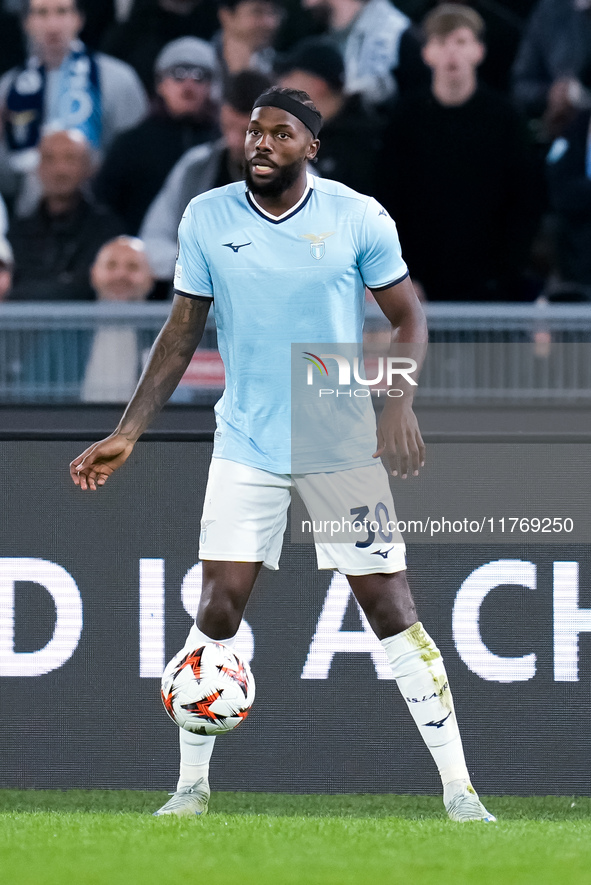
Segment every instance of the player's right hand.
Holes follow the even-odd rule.
[[[91,446],[70,463],[70,474],[74,483],[82,489],[96,491],[98,487],[103,486],[114,471],[123,465],[133,450],[134,443],[120,434],[115,433]]]

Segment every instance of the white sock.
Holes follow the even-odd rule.
[[[446,672],[440,651],[418,621],[402,633],[381,640],[400,690],[423,739],[436,764],[444,786],[456,780],[469,780],[463,749]]]
[[[180,766],[179,779],[176,787],[177,791],[192,786],[202,777],[208,778],[209,770],[209,764],[216,738],[212,736],[194,734],[180,727],[179,731],[180,751]],[[194,624],[189,633],[184,647],[187,651],[198,646],[202,643],[210,643],[215,641],[205,634]],[[233,647],[235,640],[235,636],[228,639],[219,640],[229,647]]]

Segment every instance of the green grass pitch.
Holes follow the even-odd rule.
[[[486,805],[499,819],[498,824],[457,824],[446,820],[439,797],[378,795],[308,796],[278,794],[213,793],[208,816],[194,819],[153,818],[150,813],[168,798],[164,793],[120,791],[30,791],[0,790],[0,882],[4,885],[244,885],[465,885],[584,885],[591,882],[591,798],[553,797],[535,798],[485,797]]]

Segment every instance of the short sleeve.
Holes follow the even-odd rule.
[[[402,281],[408,274],[408,269],[402,257],[400,243],[395,223],[388,213],[374,198],[369,198],[362,222],[360,237],[358,264],[365,285],[372,289],[386,288]]]
[[[194,217],[194,205],[192,201],[187,208],[181,220],[178,231],[178,245],[174,276],[174,289],[180,293],[192,296],[213,298],[213,287],[208,265],[199,242],[199,227]]]

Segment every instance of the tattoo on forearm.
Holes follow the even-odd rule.
[[[208,314],[210,303],[191,299],[176,295],[171,313],[154,344],[146,366],[136,390],[119,424],[118,432],[132,440],[136,440],[144,431],[172,394],[182,377],[202,336]]]

